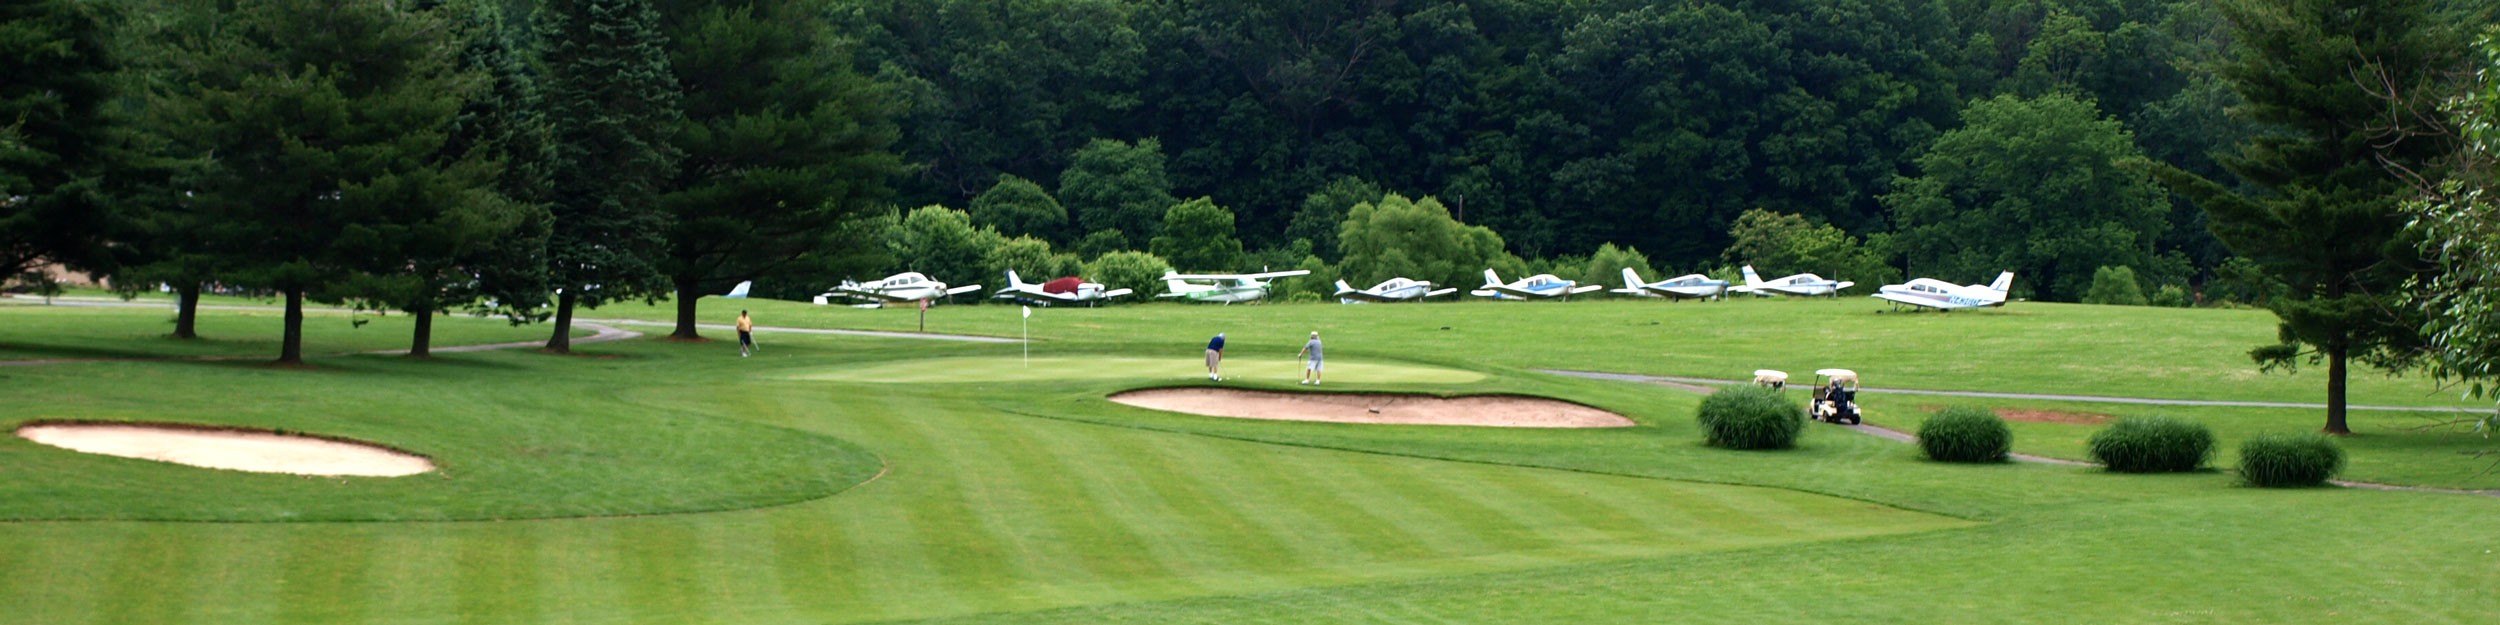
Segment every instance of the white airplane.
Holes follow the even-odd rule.
[[[1426,298],[1450,294],[1456,292],[1455,288],[1434,289],[1433,283],[1400,277],[1395,277],[1365,289],[1354,289],[1342,279],[1336,281],[1337,291],[1335,296],[1342,303],[1378,303],[1408,301],[1420,301]]]
[[[1562,297],[1604,289],[1602,285],[1579,285],[1574,281],[1561,279],[1551,274],[1540,274],[1506,284],[1501,281],[1494,269],[1486,269],[1485,274],[1487,282],[1483,287],[1469,293],[1474,296],[1504,299],[1540,299]]]
[[[916,272],[907,272],[866,283],[846,281],[824,294],[814,297],[815,304],[827,304],[830,297],[847,297],[869,301],[863,307],[894,303],[915,302],[980,290],[980,284],[950,288],[945,283],[936,281]]]
[[[1728,281],[1712,279],[1702,274],[1691,274],[1654,283],[1645,283],[1632,268],[1626,267],[1621,270],[1626,287],[1618,289],[1610,289],[1609,292],[1646,297],[1666,297],[1672,299],[1716,299],[1722,297],[1729,285]]]
[[[2005,303],[2014,275],[2010,270],[2002,273],[1991,283],[1986,285],[1956,285],[1940,280],[1925,278],[1914,279],[1904,284],[1886,285],[1871,296],[1896,303],[1941,310],[2001,306]]]
[[[1156,297],[1181,297],[1191,301],[1228,303],[1261,299],[1267,296],[1270,286],[1266,280],[1310,274],[1307,269],[1249,274],[1181,274],[1168,272],[1162,277],[1170,291]],[[1199,284],[1191,281],[1213,281],[1215,284]]]
[[[734,286],[731,291],[723,295],[724,298],[747,298],[753,281],[743,281]]]
[[[1022,282],[1015,271],[1009,269],[1005,274],[1010,285],[995,292],[993,299],[1007,299],[1042,305],[1085,303],[1090,306],[1097,301],[1132,293],[1133,289],[1117,289],[1105,290],[1105,284],[1086,282],[1075,276],[1063,277],[1038,284]]]
[[[1793,296],[1837,296],[1838,291],[1853,286],[1855,282],[1827,280],[1811,273],[1796,274],[1767,282],[1762,281],[1750,265],[1744,265],[1741,270],[1747,284],[1729,290],[1759,295],[1770,294]]]

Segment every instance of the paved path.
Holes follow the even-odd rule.
[[[1022,343],[1022,339],[972,335],[833,329],[762,326],[754,326],[756,332],[770,332],[827,335],[840,335],[992,343]],[[626,325],[675,327],[675,322],[605,319],[585,320],[603,323]],[[724,331],[733,330],[734,326],[723,324],[697,324],[697,328]]]
[[[1704,394],[1715,392],[1716,388],[1697,384],[1733,385],[1750,384],[1750,381],[1716,380],[1690,378],[1550,370],[1538,370],[1544,372],[1578,377],[1648,383]],[[2340,480],[2329,480],[2330,484],[2342,487],[2391,491],[2440,493],[2500,497],[2500,490],[2481,490],[2410,486]],[[1839,426],[1872,436],[1905,443],[1916,443],[1917,439],[1913,434],[1869,424],[1860,423]],[[2068,466],[2093,467],[2102,466],[2096,463],[2024,454],[2007,454],[2015,461]],[[1947,394],[1952,392],[1896,391]]]
[[[1860,392],[2003,399],[2067,401],[2152,405],[2288,408],[2324,410],[2326,405],[2306,403],[2171,399],[2080,395],[2012,393],[1975,391],[1956,391],[1863,387]],[[1692,390],[1695,385],[1721,386],[1751,384],[1750,381],[1671,376],[1660,376],[1567,370],[1535,369],[1540,372],[1575,377],[1663,384]],[[2347,405],[2350,410],[2430,412],[2477,412],[2471,409],[2450,407]]]

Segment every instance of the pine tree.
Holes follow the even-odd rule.
[[[2419,264],[2401,238],[2407,219],[2397,204],[2415,189],[2408,179],[2432,175],[2431,164],[2452,151],[2451,134],[2410,125],[2433,122],[2437,86],[2461,63],[2464,38],[2452,23],[2434,17],[2435,0],[2234,0],[2221,6],[2240,44],[2240,52],[2218,71],[2248,103],[2235,112],[2244,119],[2276,130],[2250,139],[2220,162],[2258,190],[2241,192],[2172,166],[2154,166],[2156,176],[2207,211],[2210,228],[2232,251],[2257,263],[2267,275],[2289,286],[2288,295],[2268,302],[2281,321],[2283,344],[2253,349],[2252,356],[2268,366],[2292,365],[2306,345],[2328,366],[2327,433],[2350,434],[2346,419],[2347,365],[2354,359],[2389,368],[2400,366],[2418,338],[2419,323],[2391,298]]]
[[[674,339],[695,340],[698,299],[746,280],[840,275],[857,256],[843,250],[877,243],[849,233],[873,233],[863,228],[844,228],[890,195],[886,180],[902,170],[901,160],[888,149],[900,135],[892,119],[899,111],[884,87],[851,70],[810,3],[776,0],[730,2],[671,0],[659,4],[669,30],[670,59],[686,116],[671,142],[685,155],[666,182],[658,202],[671,219],[662,271],[669,276],[677,307]]]
[[[454,67],[458,43],[437,16],[381,1],[272,0],[227,12],[205,11],[195,16],[216,24],[191,30],[215,34],[187,40],[174,91],[158,99],[169,110],[163,127],[173,149],[204,158],[175,182],[191,194],[201,246],[235,282],[277,290],[287,301],[280,363],[300,363],[303,301],[340,301],[357,295],[361,283],[399,271],[409,262],[407,241],[428,229],[470,221],[502,209],[506,201],[485,186],[495,170],[491,163],[443,152],[451,121],[478,81]]]
[[[0,277],[14,276],[44,260],[86,265],[100,254],[108,222],[104,209],[96,200],[98,176],[114,153],[104,148],[110,125],[103,104],[112,95],[111,75],[118,67],[109,51],[107,26],[92,11],[73,0],[24,0],[0,3]]]
[[[658,25],[658,15],[649,0],[551,0],[539,7],[539,33],[546,76],[545,105],[554,145],[550,179],[552,226],[547,251],[550,285],[558,289],[553,331],[546,350],[567,353],[575,307],[594,308],[606,302],[655,295],[666,287],[656,267],[664,255],[667,220],[656,199],[679,159],[668,134],[680,124],[679,94],[667,62],[666,39]]]

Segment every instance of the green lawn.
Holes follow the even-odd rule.
[[[43,306],[39,300],[16,299],[0,300],[0,316],[8,326],[0,332],[0,361],[21,360],[225,357],[277,357],[284,314],[279,310],[210,310],[200,315],[195,325],[200,339],[172,339],[174,309],[65,306]],[[303,325],[304,352],[309,355],[408,349],[411,340],[412,318],[402,312],[384,315],[311,309]],[[513,326],[500,318],[487,319],[464,316],[437,317],[431,343],[438,348],[458,345],[547,340],[550,331],[546,325]],[[593,333],[576,328],[576,337]]]
[[[82,455],[7,437],[0,445],[1,623],[1267,623],[2010,623],[2286,622],[2487,623],[2500,618],[2500,559],[2470,531],[2500,512],[2500,498],[2337,489],[2251,490],[2222,472],[2144,477],[2046,465],[1959,466],[1919,461],[1913,447],[1821,425],[1791,451],[1733,452],[1700,447],[1691,416],[1699,396],[1659,386],[1555,377],[1521,370],[1565,355],[1603,364],[1578,368],[1679,371],[1644,359],[1649,342],[1565,336],[1604,326],[1603,316],[1698,310],[1705,304],[1154,307],[1036,313],[1035,370],[1021,366],[1020,346],[847,336],[768,335],[768,351],[741,359],[729,345],[639,340],[582,346],[583,358],[510,351],[444,355],[429,362],[375,355],[323,358],[309,371],[220,362],[119,362],[0,368],[0,387],[29,390],[0,405],[0,428],[35,419],[151,420],[256,425],[371,440],[432,454],[445,471],[407,478],[283,478]],[[1331,340],[1331,390],[1544,394],[1625,413],[1641,426],[1567,431],[1230,420],[1151,411],[1104,401],[1119,389],[1192,383],[1204,335],[1229,325],[1243,369],[1226,385],[1292,390],[1298,333],[1317,323]],[[2372,444],[2452,434],[2375,434],[2350,445],[2359,472],[2445,484],[2466,460],[2441,447]],[[761,324],[888,328],[909,313],[752,302]],[[2224,433],[2315,427],[2309,414],[2221,410],[2187,413]],[[932,310],[931,330],[994,333],[1008,306]],[[1440,329],[1396,329],[1415,322],[1470,328],[1546,328],[1544,339],[1426,340]],[[1873,421],[1911,429],[1936,398],[1868,398]],[[161,331],[161,315],[78,324],[62,334]],[[1763,318],[1798,319],[1829,303],[1739,302]],[[2017,436],[2042,452],[2073,444],[2044,429],[2089,427],[2022,423]],[[1888,316],[1846,317],[1848,334],[1906,333]],[[21,308],[0,308],[0,345],[21,339]],[[1972,386],[2044,382],[1982,369]],[[2196,326],[2147,317],[2145,333]],[[215,523],[72,519],[276,521]]]

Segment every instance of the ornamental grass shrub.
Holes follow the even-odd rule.
[[[2088,442],[2089,452],[2111,471],[2134,473],[2179,472],[2196,470],[2211,454],[2215,439],[2208,428],[2197,422],[2161,416],[2133,416],[2123,418],[2091,436]]]
[[[2300,487],[2321,485],[2339,471],[2345,460],[2343,449],[2321,432],[2295,433],[2263,433],[2249,439],[2239,447],[2241,476],[2249,485],[2262,487]]]
[[[1804,426],[1804,413],[1801,407],[1779,391],[1757,386],[1741,386],[1721,390],[1710,395],[1701,402],[1697,415],[1708,445],[1731,449],[1782,449],[1792,447]]]
[[[1927,419],[1917,431],[1918,444],[1930,459],[1946,462],[1991,463],[2005,461],[2010,450],[2012,434],[2005,422],[1989,409],[1975,407],[1953,406],[1939,411]]]

